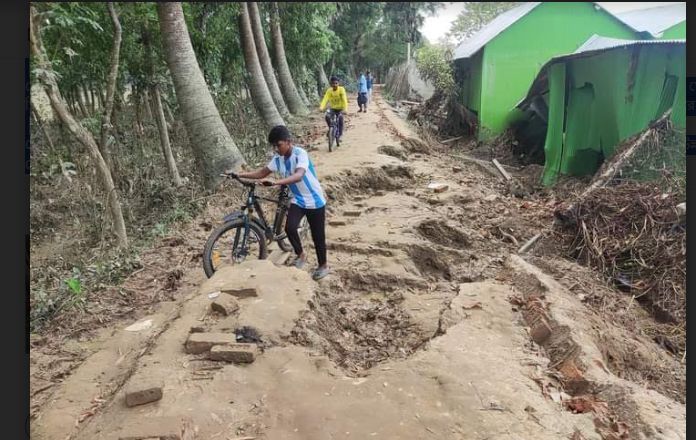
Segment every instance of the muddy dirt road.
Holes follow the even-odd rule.
[[[225,268],[206,281],[201,267],[192,272],[177,297],[160,303],[153,313],[119,327],[107,329],[90,343],[92,354],[53,390],[32,424],[32,439],[221,439],[565,439],[686,438],[685,409],[667,377],[681,375],[677,361],[656,350],[652,344],[597,315],[553,277],[516,255],[516,249],[536,232],[520,212],[520,202],[506,196],[502,182],[473,163],[454,159],[416,139],[413,132],[376,94],[367,114],[359,113],[352,98],[347,130],[340,148],[328,154],[320,114],[311,118],[315,149],[310,153],[330,200],[327,236],[332,275],[316,284],[308,275],[315,262],[310,240],[307,271],[282,265],[287,256],[275,248],[268,259]],[[254,348],[234,354],[237,363],[208,359],[244,326],[254,327]],[[127,407],[126,394],[151,389],[163,396],[155,402]],[[632,365],[622,350],[643,354],[653,364]],[[228,300],[228,316],[211,311],[212,301]],[[617,358],[627,361],[617,368]],[[648,369],[652,376],[637,374]]]

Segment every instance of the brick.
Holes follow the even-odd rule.
[[[225,288],[221,289],[221,292],[226,294],[231,295],[237,298],[241,298],[258,297],[258,293],[256,287],[250,288]]]
[[[574,359],[570,358],[563,362],[557,369],[563,376],[567,380],[578,380],[583,379],[583,375],[581,371],[577,366]]]
[[[237,363],[253,363],[258,353],[258,348],[256,344],[246,343],[235,343],[235,344],[215,346],[211,349],[209,359],[216,361],[223,361]]]
[[[357,211],[345,211],[344,210],[343,215],[350,217],[358,217],[363,213],[360,211],[355,210]]]
[[[463,170],[462,167],[457,166],[453,166],[453,172],[461,172]]]
[[[190,354],[200,354],[209,351],[213,346],[234,344],[236,341],[236,337],[234,334],[218,333],[191,333],[185,345],[186,352]]]
[[[329,223],[330,226],[343,226],[347,225],[347,222],[344,220],[330,220]]]
[[[439,183],[432,183],[428,185],[428,189],[432,190],[436,193],[441,193],[448,190],[449,186],[445,184]]]
[[[178,417],[154,417],[152,418],[143,418],[136,421],[131,421],[123,430],[119,435],[119,440],[148,440],[152,439],[165,440],[182,440],[181,431],[182,420]]]
[[[159,382],[154,383],[145,381],[141,381],[130,385],[126,390],[125,401],[127,406],[131,407],[145,404],[157,401],[162,399],[163,393],[163,389],[162,391],[163,384]]]
[[[235,297],[231,295],[224,294],[219,296],[216,300],[211,303],[211,310],[218,313],[222,314],[226,316],[233,314],[239,310],[239,305]]]
[[[543,344],[551,335],[552,330],[548,322],[544,319],[540,319],[530,330],[530,335],[533,340],[538,344]]]

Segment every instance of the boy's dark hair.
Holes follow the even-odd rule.
[[[330,81],[330,83],[336,81],[334,82],[339,82],[339,79],[335,76],[331,76]]]
[[[291,140],[291,134],[289,130],[286,126],[282,125],[274,126],[270,131],[268,135],[268,142],[271,144],[275,144],[282,140]]]

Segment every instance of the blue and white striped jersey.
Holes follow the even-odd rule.
[[[302,179],[298,182],[288,185],[293,195],[291,202],[302,208],[311,209],[319,209],[326,205],[326,199],[322,188],[317,177],[316,172],[306,150],[298,146],[293,146],[290,157],[286,159],[285,157],[275,154],[266,167],[273,172],[277,172],[284,178],[294,174],[297,168],[304,168],[306,172]]]

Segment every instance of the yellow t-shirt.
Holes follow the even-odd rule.
[[[343,86],[338,86],[336,90],[331,87],[327,90],[324,97],[321,102],[320,106],[320,110],[324,110],[328,101],[331,110],[346,110],[348,105],[347,95],[345,90]]]

